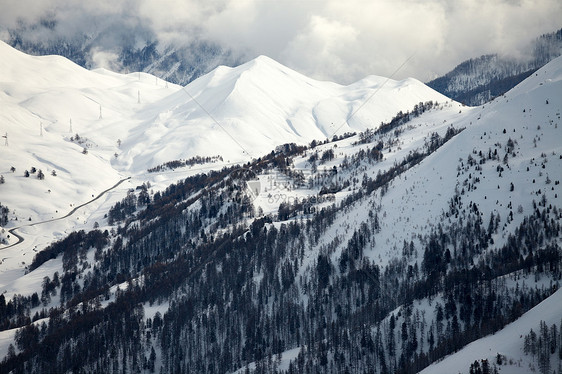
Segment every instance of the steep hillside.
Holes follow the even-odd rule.
[[[426,368],[422,373],[435,373],[468,372],[470,367],[476,362],[481,363],[487,360],[490,368],[495,367],[505,372],[514,373],[545,372],[540,370],[536,356],[525,352],[525,336],[531,329],[540,334],[539,326],[543,321],[549,328],[554,325],[559,332],[561,318],[562,290],[558,290],[553,295],[544,301],[496,334],[480,339],[466,346],[457,353],[449,356],[442,361]],[[555,372],[559,372],[560,364],[559,354],[560,350],[555,348],[550,367]],[[556,331],[553,339],[558,339],[554,344],[558,348],[560,336]]]
[[[507,328],[502,336],[511,336],[519,318],[522,336],[536,319],[554,322],[538,304],[545,299],[548,307],[559,308],[559,283],[562,272],[559,172],[562,168],[560,113],[562,109],[562,58],[550,62],[512,90],[483,107],[468,108],[449,100],[437,102],[419,98],[416,81],[389,82],[379,90],[381,79],[372,77],[347,87],[308,80],[264,58],[234,69],[221,68],[186,87],[192,100],[181,99],[179,90],[142,114],[165,132],[170,127],[170,139],[184,136],[178,120],[204,119],[203,113],[226,119],[215,133],[223,138],[226,131],[253,152],[257,136],[266,139],[259,126],[263,118],[273,118],[270,135],[294,140],[312,128],[322,134],[343,115],[350,129],[366,128],[367,114],[384,123],[354,135],[273,147],[240,166],[215,164],[215,168],[154,190],[145,183],[110,208],[98,209],[99,229],[75,232],[38,252],[28,266],[28,273],[3,284],[5,294],[0,297],[0,342],[6,355],[0,372],[69,372],[77,368],[87,372],[300,372],[351,373],[384,372],[413,373],[481,338]],[[117,160],[115,166],[126,171],[147,163],[141,151],[134,148],[141,136],[142,121],[123,142],[125,162]],[[367,110],[383,100],[407,102],[412,106],[397,110],[393,117]],[[470,372],[465,364],[488,357],[462,352],[454,372]],[[146,154],[159,155],[149,144],[159,139],[146,128]],[[142,176],[161,186],[167,175],[150,173]],[[509,347],[509,359],[526,360]],[[548,372],[559,363],[553,353],[549,364]],[[217,141],[227,151],[239,148]],[[453,359],[446,359],[442,370],[448,370]],[[292,113],[296,107],[309,108],[304,112]],[[240,133],[247,127],[253,129],[252,135]],[[200,141],[211,147],[213,139]]]

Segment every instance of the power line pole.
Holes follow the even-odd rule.
[[[5,138],[5,146],[8,146],[8,136],[7,131],[4,136],[1,137]]]

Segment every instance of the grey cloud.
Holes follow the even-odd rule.
[[[101,57],[111,56],[111,45],[125,38],[134,38],[134,43],[141,44],[156,38],[163,43],[189,43],[199,40],[211,41],[245,54],[248,59],[261,54],[267,55],[303,73],[317,78],[349,83],[370,74],[389,76],[410,56],[415,55],[396,75],[396,79],[412,76],[424,81],[443,74],[465,59],[493,52],[520,57],[525,55],[525,47],[537,36],[561,27],[562,4],[559,0],[519,1],[430,0],[426,1],[400,0],[393,1],[337,0],[312,1],[226,0],[207,1],[201,0],[101,0],[90,2],[76,0],[18,1],[0,0],[0,24],[2,28],[14,27],[22,20],[32,23],[42,19],[56,20],[55,30],[45,30],[41,37],[82,34],[99,39],[100,47],[109,51],[97,50]],[[112,32],[99,33],[104,27]],[[120,33],[120,28],[128,30]]]

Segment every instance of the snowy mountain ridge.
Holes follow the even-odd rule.
[[[159,113],[158,124],[185,133],[180,142],[192,145],[189,153],[182,152],[181,157],[195,155],[210,156],[216,143],[230,145],[223,148],[221,154],[225,159],[240,160],[249,154],[254,157],[268,152],[277,145],[287,143],[305,144],[313,140],[376,127],[381,122],[390,120],[398,111],[409,109],[421,101],[446,101],[447,98],[429,89],[418,81],[411,79],[399,82],[377,77],[370,77],[349,86],[342,86],[329,82],[318,82],[293,71],[266,57],[262,56],[250,62],[235,68],[221,67],[189,84],[185,89],[164,100],[163,107],[170,108],[166,113]],[[136,137],[135,144],[139,145],[141,141]]]
[[[362,130],[388,120],[398,111],[408,109],[420,101],[434,100],[443,101],[447,99],[417,81],[387,82],[382,78],[369,78],[347,87],[311,80],[264,56],[236,68],[220,67],[183,88],[144,73],[118,74],[102,69],[88,71],[59,56],[34,57],[26,55],[0,42],[2,103],[5,109],[0,115],[4,126],[0,131],[8,133],[9,147],[2,148],[4,163],[5,193],[2,203],[15,209],[19,220],[30,218],[34,221],[54,217],[55,211],[65,211],[62,207],[78,203],[82,194],[92,195],[115,183],[119,178],[144,173],[148,169],[170,161],[198,156],[221,156],[225,162],[241,162],[266,153],[280,144],[294,142],[301,144],[348,131]],[[41,183],[30,183],[21,176],[32,167],[45,173],[48,177]],[[27,204],[19,206],[9,198],[17,195],[14,191],[26,191],[31,184],[34,191]],[[364,100],[377,92],[348,125],[343,123]],[[46,209],[39,208],[46,202],[37,188],[42,185],[55,204]],[[53,169],[65,186],[62,190],[50,185]],[[89,187],[69,194],[77,181]],[[91,179],[80,172],[85,169],[89,170]]]

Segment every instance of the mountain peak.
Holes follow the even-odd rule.
[[[221,139],[225,145],[221,150],[228,159],[238,159],[243,156],[242,148],[252,150],[252,154],[263,154],[283,143],[306,144],[313,140],[321,139],[345,132],[361,131],[369,127],[376,127],[382,122],[390,120],[397,112],[409,110],[421,101],[448,101],[446,97],[418,82],[413,85],[411,80],[397,82],[383,77],[372,77],[348,86],[343,86],[332,82],[318,81],[297,72],[266,56],[261,55],[242,65],[232,68],[223,66],[185,86],[188,95],[183,92],[175,93],[171,114],[166,116],[166,127],[176,129],[180,126],[192,129],[193,137],[189,144],[201,144],[186,150],[195,154],[206,155],[215,148],[202,142],[199,132],[217,131],[212,139]]]

